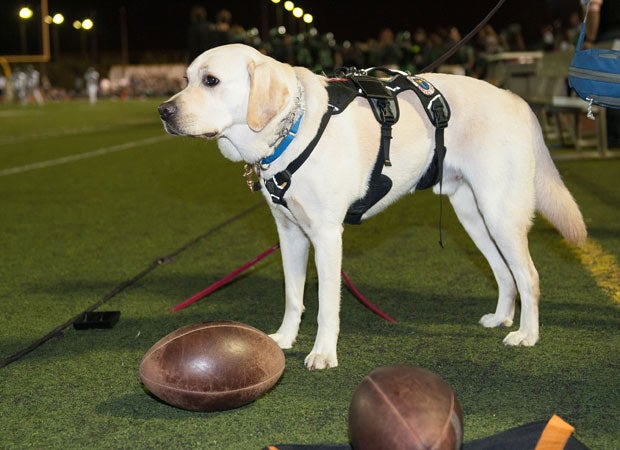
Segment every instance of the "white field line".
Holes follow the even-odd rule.
[[[136,141],[132,141],[108,147],[106,147],[83,153],[71,155],[55,159],[47,160],[21,166],[0,170],[0,176],[6,176],[55,166],[96,157],[141,146],[152,144],[170,138],[167,134]]]
[[[152,124],[152,120],[135,120],[131,121],[127,121],[121,124],[95,125],[49,130],[37,133],[31,132],[27,134],[23,133],[19,135],[0,136],[0,146],[17,144],[32,141],[76,135],[88,133],[105,131],[115,129],[121,127],[125,127],[129,125],[135,125]]]

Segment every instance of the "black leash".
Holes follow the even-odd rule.
[[[261,202],[254,205],[231,217],[189,241],[166,256],[157,258],[147,267],[132,278],[122,282],[99,300],[77,315],[55,328],[44,336],[33,342],[28,346],[4,359],[0,360],[0,369],[18,360],[41,346],[48,341],[56,337],[62,337],[65,330],[82,318],[84,314],[94,311],[102,305],[149,274],[161,265],[167,264],[173,262],[175,257],[197,244],[201,240],[229,225],[239,219],[245,216],[264,204],[265,203]]]
[[[465,44],[482,29],[482,27],[486,25],[491,18],[503,4],[507,0],[499,0],[496,5],[478,25],[459,41],[444,54],[438,59],[424,68],[417,73],[424,73],[433,71],[450,57],[460,48]]]

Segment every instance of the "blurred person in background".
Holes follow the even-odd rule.
[[[399,69],[403,56],[403,52],[399,44],[395,40],[394,32],[391,28],[385,27],[380,32],[378,42],[378,59],[379,57],[378,65],[392,69]]]
[[[471,74],[475,59],[474,50],[472,46],[467,43],[465,43],[459,47],[453,55],[446,60],[444,64],[440,65],[437,70],[442,73],[446,73],[458,75],[467,75]],[[448,30],[443,46],[444,52],[445,53],[449,51],[459,43],[461,39],[461,34],[457,27],[451,26]]]
[[[188,64],[192,62],[197,56],[215,45],[215,36],[214,25],[207,21],[207,12],[205,8],[201,6],[195,6],[191,9],[190,16],[190,24],[187,35],[188,45]]]
[[[413,64],[417,71],[428,66],[431,62],[431,47],[426,30],[423,28],[419,28],[415,30],[412,38],[412,42]]]
[[[587,18],[586,25],[585,47],[590,46],[595,46],[601,48],[620,50],[620,1],[616,0],[590,0],[590,6]],[[584,13],[587,6],[583,5]]]
[[[95,104],[97,101],[97,97],[99,85],[99,74],[93,67],[89,67],[85,73],[84,77],[88,96],[90,104]]]
[[[222,9],[217,12],[216,17],[216,21],[214,27],[214,41],[213,46],[218,46],[227,44],[232,42],[232,13],[227,9]]]
[[[13,98],[17,101],[19,101],[22,105],[26,105],[28,103],[27,80],[27,75],[21,68],[17,68],[12,74],[11,79],[11,84],[13,91]]]
[[[40,75],[39,71],[35,69],[32,65],[29,65],[26,70],[27,97],[30,98],[31,95],[37,104],[42,105],[44,102],[43,96],[41,92],[40,85],[41,84]]]
[[[0,75],[0,101],[4,101],[4,99],[6,92],[5,93],[7,86],[7,80],[5,76],[4,75]]]

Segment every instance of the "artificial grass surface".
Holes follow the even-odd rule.
[[[538,218],[530,236],[531,253],[541,277],[541,341],[533,348],[507,348],[500,342],[509,330],[481,328],[477,319],[496,308],[496,289],[492,273],[444,201],[444,250],[438,247],[438,198],[425,190],[405,199],[359,227],[345,226],[343,268],[366,297],[397,320],[390,325],[359,304],[349,292],[343,289],[339,368],[309,373],[302,361],[311,348],[316,330],[317,276],[310,263],[306,292],[306,311],[296,346],[286,352],[286,372],[273,390],[257,401],[239,409],[216,413],[191,413],[159,402],[142,390],[137,369],[145,350],[166,334],[192,322],[235,319],[271,333],[277,329],[283,312],[284,291],[279,253],[270,256],[233,283],[180,312],[170,314],[166,310],[219,279],[277,242],[275,227],[261,196],[247,192],[240,167],[223,159],[213,143],[165,136],[157,117],[155,100],[144,101],[46,104],[42,107],[0,106],[0,359],[7,357],[87,308],[162,256],[169,255],[204,232],[214,231],[107,302],[100,310],[121,310],[121,319],[113,330],[68,331],[0,371],[0,448],[187,448],[258,449],[270,443],[346,443],[349,396],[364,376],[378,366],[397,363],[415,364],[435,371],[452,386],[464,410],[466,442],[529,422],[549,419],[554,412],[576,427],[576,436],[592,449],[617,449],[620,444],[620,308],[549,225]],[[620,226],[618,221],[620,160],[558,162],[561,173],[582,208],[591,236],[619,264]],[[95,152],[95,156],[8,175],[7,169]],[[219,230],[215,227],[256,205],[261,205]]]

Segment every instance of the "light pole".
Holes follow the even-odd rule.
[[[295,5],[293,1],[288,0],[284,2],[284,9],[289,12],[291,13],[288,17],[289,28],[290,30],[289,34],[294,35],[295,33],[295,20],[292,16],[292,12],[295,7]]]
[[[313,22],[313,18],[312,14],[306,13],[304,13],[302,19],[303,21],[306,25],[306,30]]]
[[[291,12],[293,16],[296,20],[295,21],[296,24],[298,29],[298,32],[301,33],[305,31],[305,27],[301,25],[300,19],[301,19],[304,13],[303,9],[301,7],[295,6]]]
[[[31,19],[34,13],[30,8],[26,7],[22,7],[19,11],[18,15],[20,19],[20,32],[21,54],[28,54],[27,37],[26,22]]]
[[[73,22],[73,27],[81,32],[81,50],[83,55],[86,56],[88,55],[88,35],[90,31],[94,28],[94,23],[92,19],[87,18],[82,21],[77,20]]]
[[[271,0],[271,1],[275,6],[276,4],[276,28],[282,26],[283,24],[283,16],[282,9],[277,5],[282,1],[280,0]]]
[[[61,13],[57,13],[52,16],[48,16],[44,19],[47,24],[52,26],[52,34],[53,46],[54,50],[53,52],[56,59],[60,58],[60,46],[59,27],[64,21],[64,17]]]

